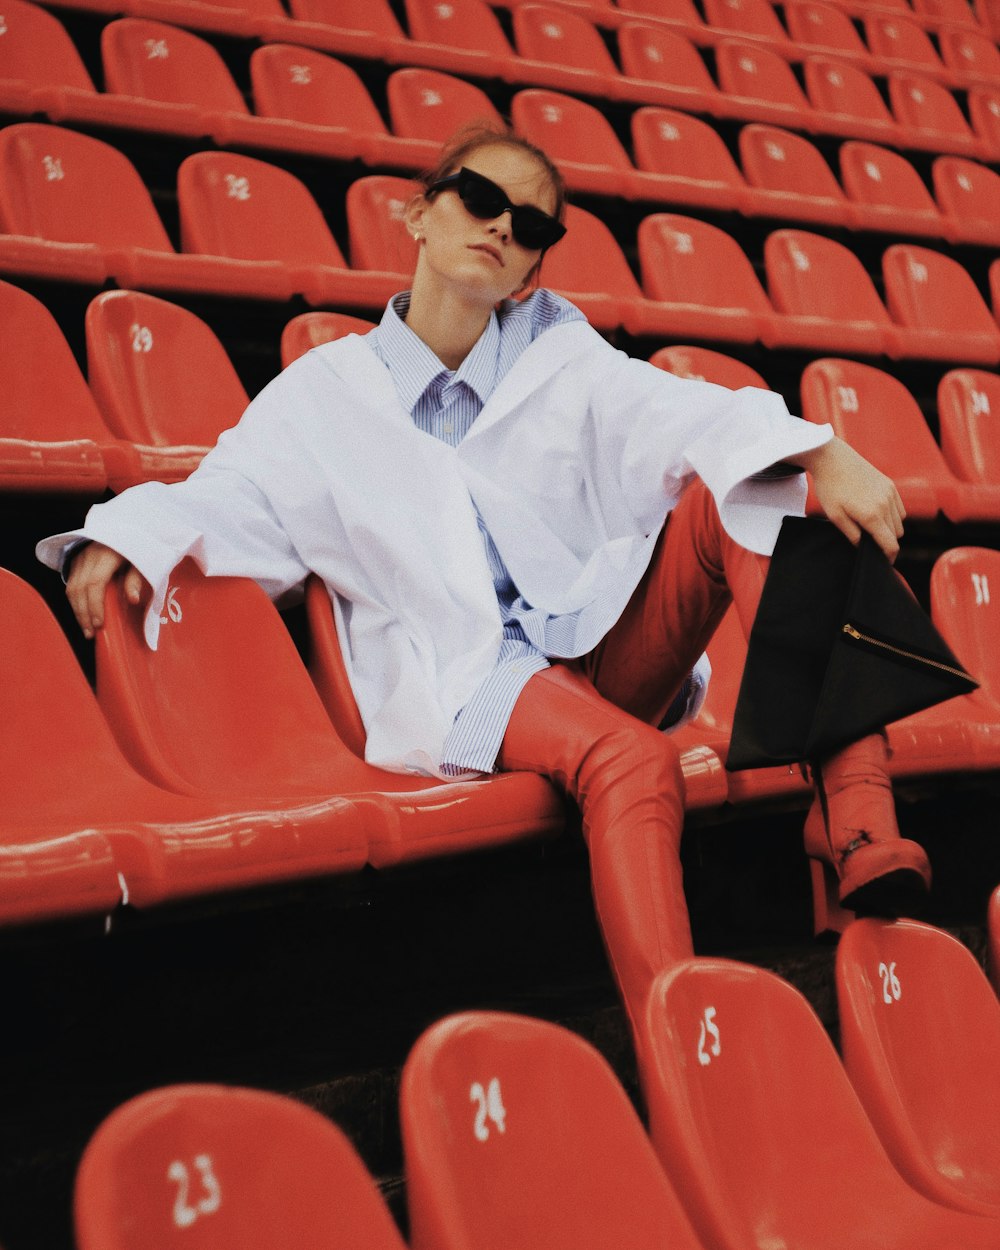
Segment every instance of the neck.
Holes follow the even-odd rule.
[[[404,321],[434,353],[449,370],[457,369],[477,342],[488,322],[493,307],[484,308],[481,302],[470,301],[453,291],[440,292],[432,296],[424,290],[419,280],[415,278],[409,309]]]

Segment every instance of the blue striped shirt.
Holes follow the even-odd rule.
[[[454,447],[460,443],[499,383],[527,347],[541,333],[555,325],[584,318],[578,308],[551,292],[540,288],[522,302],[506,301],[499,315],[492,313],[483,333],[457,370],[448,370],[428,346],[403,322],[409,307],[408,291],[390,300],[379,326],[368,335],[369,344],[391,373],[401,401],[418,428]],[[518,591],[481,516],[479,524],[504,626],[496,667],[458,714],[444,747],[441,765],[445,773],[492,772],[516,698],[530,677],[550,665],[545,653],[560,654],[559,635],[572,636],[572,617],[552,617],[528,604]]]

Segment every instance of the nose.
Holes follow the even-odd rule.
[[[506,242],[510,242],[511,232],[511,217],[509,209],[505,209],[492,223],[490,227],[491,231],[497,234]]]

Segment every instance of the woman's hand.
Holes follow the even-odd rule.
[[[892,563],[898,555],[905,511],[900,495],[893,481],[878,470],[840,438],[835,437],[821,447],[795,457],[795,461],[800,464],[811,474],[815,496],[825,514],[854,544],[858,543],[862,531],[868,532]]]
[[[120,554],[97,542],[90,542],[73,560],[66,588],[67,596],[77,620],[86,638],[91,639],[104,623],[104,602],[107,586],[115,575],[127,562]],[[128,564],[124,580],[125,595],[130,603],[139,603],[145,581],[135,568]]]

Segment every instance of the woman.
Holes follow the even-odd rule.
[[[418,251],[412,290],[391,300],[376,331],[317,348],[275,378],[184,484],[144,484],[92,509],[82,530],[41,542],[38,555],[54,567],[80,542],[68,578],[68,599],[87,638],[102,626],[104,589],[122,567],[131,601],[151,587],[145,634],[154,647],[170,570],[188,554],[209,574],[253,576],[277,599],[316,571],[331,591],[348,669],[367,732],[366,758],[382,767],[452,777],[523,768],[549,776],[578,803],[589,848],[595,900],[609,954],[633,1024],[657,970],[693,952],[678,857],[685,803],[677,749],[662,730],[692,716],[704,681],[703,650],[732,598],[749,631],[781,517],[802,510],[805,487],[793,465],[809,471],[825,514],[855,542],[863,529],[894,559],[905,513],[893,483],[824,428],[791,417],[778,395],[678,379],[612,348],[572,305],[542,288],[516,302],[561,234],[564,194],[560,176],[544,153],[506,132],[480,130],[457,137],[405,212]],[[810,820],[810,852],[835,864],[847,906],[888,907],[894,885],[929,885],[927,856],[896,829],[883,735],[874,735],[815,765],[821,786]]]

